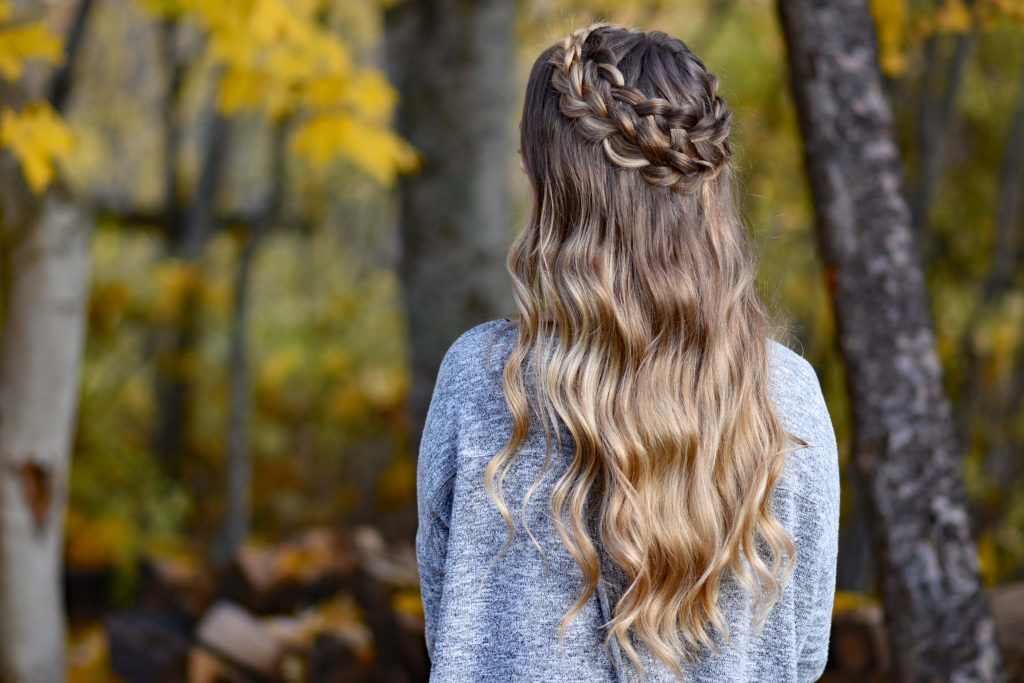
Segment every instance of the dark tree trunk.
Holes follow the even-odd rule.
[[[997,681],[1004,677],[989,606],[980,584],[978,563],[960,471],[961,448],[943,384],[919,250],[903,193],[903,170],[877,60],[876,39],[866,0],[780,0],[778,7],[787,42],[790,77],[804,140],[805,161],[818,217],[818,239],[836,315],[842,355],[847,365],[855,434],[854,464],[867,509],[894,665],[901,681],[952,680]]]
[[[156,451],[165,463],[171,463],[183,452],[187,430],[187,415],[192,378],[180,369],[187,366],[182,361],[194,353],[199,334],[198,295],[190,289],[181,303],[177,318],[166,328],[158,331],[158,356],[170,370],[158,372],[156,390],[158,411],[155,438]],[[221,182],[229,141],[229,120],[215,110],[215,95],[211,95],[211,107],[207,120],[203,147],[204,155],[194,194],[186,213],[171,207],[177,198],[167,198],[167,217],[169,221],[168,245],[170,254],[187,264],[198,265],[214,224],[215,198]],[[176,165],[178,149],[168,149],[174,160],[167,163]],[[167,192],[176,191],[177,182],[168,181]]]
[[[230,393],[226,472],[226,513],[221,536],[214,549],[213,559],[218,564],[230,561],[251,531],[251,495],[252,465],[249,444],[249,427],[252,409],[251,386],[249,367],[249,315],[251,304],[251,287],[253,263],[265,236],[279,217],[285,185],[285,147],[287,132],[287,124],[279,123],[272,129],[272,148],[271,167],[269,171],[270,185],[266,200],[258,216],[250,226],[239,254],[235,280],[228,361],[229,387]]]
[[[922,247],[927,262],[930,247],[928,225],[928,217],[935,191],[942,177],[946,162],[948,142],[953,137],[956,119],[956,102],[979,31],[978,21],[974,19],[970,31],[950,37],[951,53],[947,59],[942,49],[944,36],[932,34],[926,41],[926,64],[917,116],[917,166],[910,198],[912,226]],[[972,8],[974,0],[968,0],[967,7]]]
[[[514,0],[411,0],[396,4],[386,17],[386,37],[391,75],[401,93],[397,128],[424,156],[420,173],[400,179],[402,253],[400,267],[408,324],[412,378],[410,398],[411,444],[416,449],[440,361],[449,344],[465,329],[511,310],[512,296],[503,262],[512,227],[509,209],[509,158],[514,148],[513,87],[512,83]]]

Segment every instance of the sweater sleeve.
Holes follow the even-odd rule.
[[[452,497],[457,449],[458,427],[452,392],[457,386],[453,352],[450,348],[441,364],[423,429],[417,465],[417,495],[418,525],[415,540],[415,545],[424,615],[425,640],[429,657],[433,662],[436,636],[441,613],[445,570],[452,503]]]
[[[797,664],[798,679],[801,683],[817,681],[823,674],[828,658],[835,590],[838,544],[837,530],[828,515],[823,515],[821,519],[806,528],[815,536],[807,546],[815,550],[809,557],[814,559],[810,573],[811,578],[809,607],[804,617],[803,643]]]
[[[434,647],[442,602],[445,567],[449,529],[449,519],[451,507],[450,498],[445,503],[445,496],[441,493],[435,503],[428,500],[420,504],[419,521],[416,537],[416,549],[422,599],[424,611],[424,633],[428,655],[433,662]]]
[[[818,463],[812,488],[802,508],[806,514],[806,522],[802,525],[805,545],[810,566],[808,573],[808,586],[810,595],[803,621],[802,646],[797,664],[799,682],[817,681],[823,674],[828,657],[837,574],[840,487],[837,443],[830,415],[819,383],[812,367],[805,362],[809,388],[806,405],[812,419],[809,437],[814,454],[814,461]]]

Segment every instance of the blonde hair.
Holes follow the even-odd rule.
[[[731,570],[744,588],[760,597],[754,628],[759,631],[792,571],[795,545],[772,512],[772,492],[785,463],[788,436],[806,447],[808,442],[785,431],[768,392],[769,340],[777,325],[756,293],[754,257],[734,200],[734,171],[729,140],[732,113],[717,93],[718,80],[682,42],[665,34],[598,24],[574,32],[542,53],[531,71],[521,123],[521,153],[535,199],[526,225],[509,250],[507,263],[514,287],[518,339],[504,368],[503,389],[515,423],[509,441],[485,468],[486,489],[508,525],[509,537],[499,556],[510,547],[516,530],[501,485],[528,436],[531,410],[543,420],[547,451],[540,475],[523,499],[523,513],[551,459],[553,431],[561,448],[559,420],[570,430],[575,446],[574,459],[555,484],[550,503],[557,532],[583,573],[581,596],[560,621],[559,639],[598,587],[603,551],[628,580],[607,625],[606,648],[614,637],[635,667],[644,672],[630,633],[680,675],[701,645],[719,651],[706,626],[730,636],[716,600],[723,577]],[[772,558],[760,557],[761,544]]]

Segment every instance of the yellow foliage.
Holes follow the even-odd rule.
[[[157,370],[163,377],[184,380],[198,376],[201,365],[199,357],[194,353],[180,353],[173,352],[164,354],[159,354],[156,359]]]
[[[878,603],[878,599],[871,595],[849,591],[840,590],[835,593],[833,611],[835,613],[845,612],[857,609],[861,607]]]
[[[308,109],[315,113],[320,112],[328,114],[346,113],[360,119],[367,125],[384,127],[398,101],[397,92],[380,72],[365,70],[346,75],[329,75],[312,79],[302,87],[301,97]]]
[[[329,348],[319,357],[320,376],[330,378],[336,378],[350,371],[354,366],[354,360],[350,354],[341,349],[335,348]]]
[[[92,519],[69,510],[66,520],[65,546],[66,560],[69,565],[76,568],[108,568],[121,565],[129,559],[139,544],[138,530],[134,524],[125,518],[117,516],[109,516]]]
[[[94,283],[89,302],[89,324],[91,329],[113,330],[120,323],[132,306],[132,290],[126,282],[100,282]]]
[[[0,27],[0,76],[14,81],[22,76],[24,62],[34,59],[52,63],[59,63],[62,58],[62,40],[41,23],[32,23],[18,26]],[[8,21],[12,12],[11,3],[0,0],[0,22]]]
[[[336,155],[347,157],[381,183],[391,185],[397,172],[415,170],[419,164],[419,159],[414,149],[398,136],[385,128],[368,125],[348,114],[316,116],[305,122],[296,132],[291,142],[293,150],[298,154],[305,156],[315,167],[324,168]]]
[[[362,373],[360,380],[362,391],[369,401],[379,410],[386,410],[396,408],[405,396],[406,391],[405,374],[375,369],[371,369]]]
[[[102,624],[97,622],[78,628],[70,628],[67,638],[67,674],[69,683],[112,683],[117,680],[109,668],[109,644]]]
[[[54,177],[56,163],[65,160],[74,149],[74,136],[57,113],[46,102],[34,102],[27,105],[19,112],[5,107],[0,118],[0,146],[9,148],[21,164],[26,180],[34,192],[40,192],[48,186]]]
[[[989,587],[996,585],[999,579],[999,549],[993,533],[990,531],[980,537],[978,541],[978,554],[981,578],[984,586]]]
[[[1020,22],[1024,22],[1024,1],[1020,0],[988,0],[987,4],[989,8],[996,10],[997,13],[1001,14],[1014,21]]]
[[[208,59],[222,67],[218,106],[226,115],[246,110],[259,110],[272,120],[302,113],[304,121],[292,142],[291,150],[321,169],[337,157],[348,158],[380,183],[390,184],[397,173],[416,169],[416,156],[410,145],[390,130],[388,122],[397,101],[397,94],[380,71],[357,67],[345,42],[321,24],[318,15],[322,3],[315,0],[221,0],[215,3],[202,0],[143,0],[151,9],[162,14],[181,12],[196,19],[209,34]]]
[[[303,360],[303,349],[298,346],[290,346],[279,350],[268,359],[259,370],[260,384],[272,392],[279,390],[290,377],[295,372],[301,367]]]
[[[353,422],[362,418],[365,414],[367,406],[366,398],[357,385],[345,384],[333,396],[327,406],[327,413],[330,419],[340,422]]]
[[[972,21],[971,11],[962,0],[946,0],[932,17],[931,25],[936,32],[945,33],[966,33],[971,29]]]
[[[121,392],[122,405],[125,417],[142,421],[151,419],[155,411],[154,397],[150,387],[137,377],[126,382]]]
[[[55,111],[45,102],[33,102],[24,106],[20,112],[5,107],[0,118],[0,147],[8,147],[20,162],[27,182],[34,192],[41,192],[53,180],[55,163],[66,159],[74,148],[74,138]],[[0,77],[10,80],[17,80],[22,76],[25,62],[35,59],[57,65],[62,59],[62,40],[40,21],[21,25],[0,27]],[[11,2],[0,0],[0,22],[8,22],[12,13]]]
[[[377,485],[377,491],[379,499],[386,504],[397,507],[415,499],[416,489],[416,460],[408,455],[400,454],[392,458],[388,465],[382,473]]]
[[[181,261],[169,260],[160,263],[154,267],[154,277],[156,288],[152,311],[154,319],[158,321],[169,322],[175,320],[179,314],[186,298],[198,294],[202,285],[202,276],[198,265]]]
[[[394,592],[391,599],[392,607],[396,612],[402,614],[422,620],[424,616],[422,600],[420,593],[416,588],[403,588]]]
[[[178,17],[183,14],[184,10],[182,3],[177,0],[139,0],[141,6],[153,14],[160,17],[169,19]]]
[[[897,77],[905,71],[907,62],[906,53],[906,43],[907,11],[906,0],[871,0],[870,7],[876,28],[878,40],[880,66],[884,74],[888,77]]]
[[[200,292],[202,304],[209,310],[221,313],[226,313],[229,309],[232,302],[233,292],[232,286],[227,281],[215,281],[205,283]]]

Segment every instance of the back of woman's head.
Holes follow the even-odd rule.
[[[514,536],[514,526],[500,484],[526,439],[531,414],[543,420],[549,466],[552,438],[562,421],[573,437],[574,457],[554,487],[551,503],[558,534],[582,570],[584,585],[578,601],[562,619],[560,635],[598,587],[602,551],[627,579],[608,630],[637,667],[643,668],[628,636],[644,641],[652,654],[673,667],[688,663],[701,646],[717,650],[707,626],[730,637],[716,600],[727,571],[758,598],[757,629],[779,597],[792,567],[795,545],[772,514],[771,495],[785,462],[788,437],[768,393],[769,339],[778,330],[754,288],[756,268],[746,230],[735,205],[730,110],[718,93],[718,81],[684,43],[661,32],[645,32],[601,24],[578,30],[543,52],[530,71],[521,123],[521,151],[534,202],[526,225],[508,253],[517,306],[518,341],[506,365],[502,384],[515,422],[510,440],[484,472],[488,489]],[[540,479],[522,502],[523,511]]]

